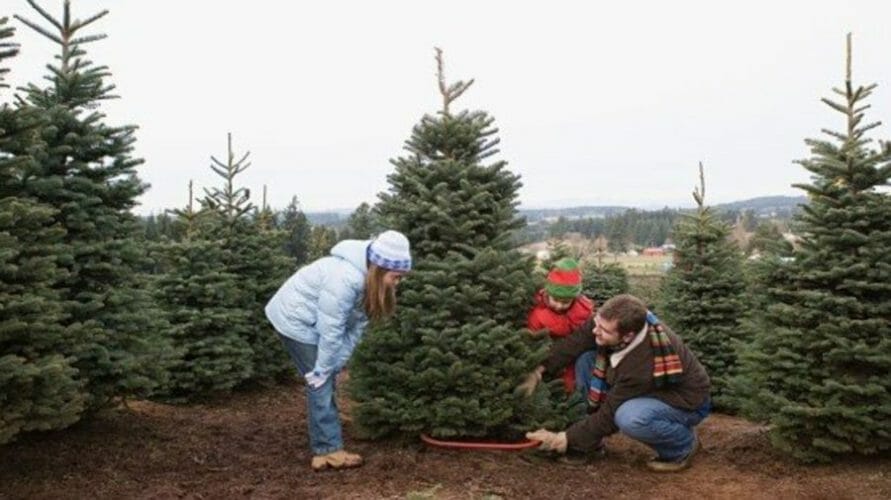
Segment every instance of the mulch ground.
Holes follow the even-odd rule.
[[[662,475],[646,471],[644,464],[651,454],[646,448],[619,435],[607,439],[608,456],[594,463],[578,467],[550,461],[532,460],[520,453],[450,451],[426,448],[421,444],[357,441],[350,436],[350,423],[345,425],[348,448],[365,455],[367,465],[355,470],[317,473],[310,471],[303,388],[297,383],[237,394],[223,401],[193,406],[173,406],[141,401],[108,412],[61,432],[29,435],[0,449],[0,498],[184,498],[195,499],[240,498],[463,498],[650,498],[691,500],[701,498],[762,498],[891,499],[891,458],[854,459],[828,466],[803,466],[779,455],[770,448],[764,428],[741,419],[713,414],[698,428],[704,447],[691,469],[677,474]]]

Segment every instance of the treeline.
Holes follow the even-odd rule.
[[[570,233],[577,233],[589,239],[595,239],[602,236],[607,239],[610,251],[623,252],[633,248],[659,246],[672,239],[673,229],[682,217],[694,211],[687,210],[664,208],[650,211],[635,209],[628,209],[620,213],[615,213],[601,217],[587,217],[570,219],[562,216],[552,221],[538,221],[514,233],[514,241],[518,246],[539,241],[562,237]],[[715,210],[715,217],[719,220],[735,226],[739,225],[746,232],[753,232],[758,225],[769,221],[784,222],[788,217],[759,218],[753,208],[743,210]]]

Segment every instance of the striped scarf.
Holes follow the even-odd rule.
[[[683,372],[682,364],[663,326],[659,323],[648,325],[647,333],[654,355],[654,368],[653,372],[654,384],[658,389],[678,382]],[[592,373],[588,394],[588,402],[592,410],[597,408],[606,398],[609,386],[606,380],[606,371],[611,353],[616,350],[620,350],[628,344],[618,346],[612,350],[598,348]]]

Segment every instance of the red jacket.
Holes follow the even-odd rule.
[[[539,290],[534,297],[534,304],[527,317],[527,326],[529,330],[536,331],[547,329],[552,339],[559,339],[567,336],[585,323],[592,315],[594,311],[594,303],[584,295],[580,295],[564,313],[557,313],[548,307],[544,290]],[[575,388],[575,376],[574,365],[566,366],[563,377],[567,392],[571,393]]]
[[[593,312],[594,308],[592,301],[583,294],[575,299],[569,309],[562,313],[555,312],[548,307],[544,294],[544,290],[539,290],[535,295],[533,307],[530,311],[527,320],[527,327],[533,331],[547,329],[552,339],[561,338],[567,336],[589,319]]]

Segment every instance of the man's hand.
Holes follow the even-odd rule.
[[[543,450],[554,451],[561,453],[565,453],[567,448],[567,438],[565,432],[554,433],[543,429],[536,430],[538,431],[526,433],[526,437],[527,439],[541,442],[539,449]]]
[[[523,382],[516,388],[517,392],[527,397],[531,395],[542,379],[542,374],[545,367],[539,366],[525,378]]]

